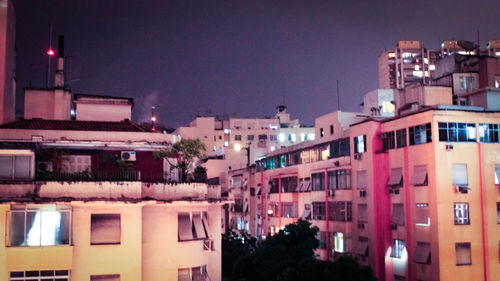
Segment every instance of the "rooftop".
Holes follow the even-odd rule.
[[[116,131],[139,132],[150,132],[150,131],[131,121],[126,119],[120,122],[98,121],[87,121],[65,120],[55,120],[33,119],[21,119],[10,123],[0,125],[0,129],[17,129],[52,130],[61,130],[84,131]]]

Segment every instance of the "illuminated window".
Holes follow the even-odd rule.
[[[186,241],[204,239],[208,238],[207,232],[207,228],[206,215],[202,215],[201,213],[178,213],[178,241]],[[243,211],[243,207],[240,202],[238,210],[234,210],[235,212],[239,211]]]
[[[430,123],[426,123],[428,124],[424,124],[415,126],[409,128],[409,135],[410,145],[414,145],[432,142],[432,138],[431,125]]]
[[[425,264],[431,264],[431,252],[430,243],[422,242],[417,242],[417,245],[416,245],[414,258],[416,263]]]
[[[415,221],[416,225],[427,226],[431,225],[430,224],[429,208],[428,203],[417,203],[416,206],[415,217]]]
[[[395,111],[395,105],[390,101],[383,101],[382,104],[382,112],[387,113],[394,113]]]
[[[306,139],[310,140],[314,140],[315,138],[315,134],[314,133],[310,133],[309,135],[308,133],[308,138]]]
[[[390,131],[392,132],[388,132],[380,134],[380,138],[382,139],[383,149],[383,150],[394,149],[395,147],[395,142],[394,131]]]
[[[311,217],[315,220],[325,220],[326,210],[325,206],[325,202],[312,202],[313,212],[313,216]]]
[[[70,245],[71,217],[71,208],[67,205],[12,205],[9,214],[9,246],[43,246],[66,245]]]
[[[455,243],[456,257],[456,265],[471,265],[471,244],[469,243]]]
[[[348,221],[352,221],[352,202],[350,201],[337,201],[333,202],[328,202],[329,206],[329,216],[331,220],[336,221],[340,221],[344,222]]]
[[[361,136],[354,137],[354,147],[355,153],[362,153],[367,151],[366,148],[366,135],[359,135]]]
[[[278,138],[280,142],[284,142],[286,137],[285,138],[285,134],[284,133],[280,133],[278,136]]]
[[[459,83],[462,90],[473,89],[474,87],[475,80],[473,76],[460,76],[459,79]]]
[[[439,140],[449,142],[476,142],[476,131],[475,124],[470,123],[438,122],[439,130]]]
[[[337,232],[333,234],[332,233],[333,243],[333,250],[336,252],[342,253],[346,253],[348,249],[347,248],[347,240],[343,233],[341,232]]]
[[[68,281],[70,276],[69,270],[37,270],[33,271],[18,271],[10,272],[9,275],[10,276],[9,281],[51,281],[55,280],[60,281]]]
[[[224,134],[230,134],[231,130],[229,129],[224,129]]]
[[[228,141],[224,141],[224,146],[227,147],[229,146],[229,142]]]
[[[405,245],[405,241],[403,240],[399,240],[395,239],[393,242],[392,250],[391,253],[391,257],[401,259],[403,255],[404,251],[406,251]]]
[[[121,219],[120,214],[91,214],[91,245],[112,244],[121,244]]]
[[[305,141],[306,139],[306,134],[304,133],[300,133],[300,139],[301,141]]]
[[[455,225],[468,225],[470,224],[469,215],[469,210],[468,203],[454,203],[454,221]]]
[[[498,143],[500,138],[499,137],[499,125],[497,124],[479,124],[479,134],[480,142],[487,143]]]
[[[290,134],[290,140],[291,142],[295,142],[296,140],[296,134],[292,134],[294,133]]]
[[[118,274],[107,274],[105,275],[91,275],[90,277],[90,281],[120,281],[120,275]],[[54,279],[57,280],[59,279]]]
[[[320,172],[322,173],[318,173],[312,174],[312,190],[315,191],[320,190],[324,190],[325,188],[325,176],[324,172]]]

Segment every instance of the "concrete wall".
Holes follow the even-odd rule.
[[[71,93],[65,90],[59,89],[25,89],[24,116],[25,119],[39,118],[49,120],[70,120],[71,100]]]
[[[76,116],[76,120],[89,121],[121,121],[125,119],[131,120],[132,107],[128,104],[93,104],[75,103],[77,115]]]

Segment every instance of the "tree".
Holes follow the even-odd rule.
[[[171,168],[175,169],[176,168],[180,170],[181,174],[181,182],[187,182],[188,178],[188,173],[191,167],[195,160],[200,158],[205,155],[206,149],[204,144],[198,139],[183,139],[180,141],[175,143],[168,149],[163,150],[156,153],[155,156],[157,158],[165,158],[169,161]],[[169,158],[173,158],[177,160],[175,163],[170,162]]]
[[[300,220],[297,223],[288,225],[276,235],[267,237],[253,252],[247,253],[242,256],[236,261],[232,274],[232,280],[244,281],[271,280],[283,280],[290,281],[311,280],[356,281],[377,281],[373,272],[369,267],[362,266],[353,258],[348,256],[339,258],[334,261],[323,261],[317,260],[313,251],[319,247],[319,241],[316,237],[319,229],[315,226],[311,227],[310,221]]]
[[[233,231],[229,231],[222,235],[222,280],[231,280],[233,268],[236,260],[240,257],[246,256],[250,254],[255,251],[257,239],[249,235],[244,231],[240,233],[240,235]]]

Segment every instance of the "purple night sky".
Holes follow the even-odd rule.
[[[383,49],[394,47],[398,40],[419,40],[426,48],[439,48],[440,41],[450,39],[476,41],[479,30],[482,48],[489,39],[500,39],[499,17],[500,1],[428,0],[421,1],[399,0],[367,1],[307,0],[265,1],[151,0],[146,1],[114,0],[14,0],[16,10],[17,80],[18,114],[22,111],[23,87],[44,87],[47,64],[46,50],[49,44],[49,25],[53,25],[52,47],[57,48],[57,35],[64,34],[66,42],[65,52],[72,91],[78,93],[131,97],[135,98],[134,121],[149,120],[151,105],[158,106],[159,122],[171,127],[188,124],[196,115],[226,115],[230,117],[261,117],[275,115],[275,106],[285,101],[293,118],[300,118],[302,123],[313,125],[315,117],[336,110],[336,80],[340,80],[341,110],[357,112],[363,94],[378,87],[378,56]]]

